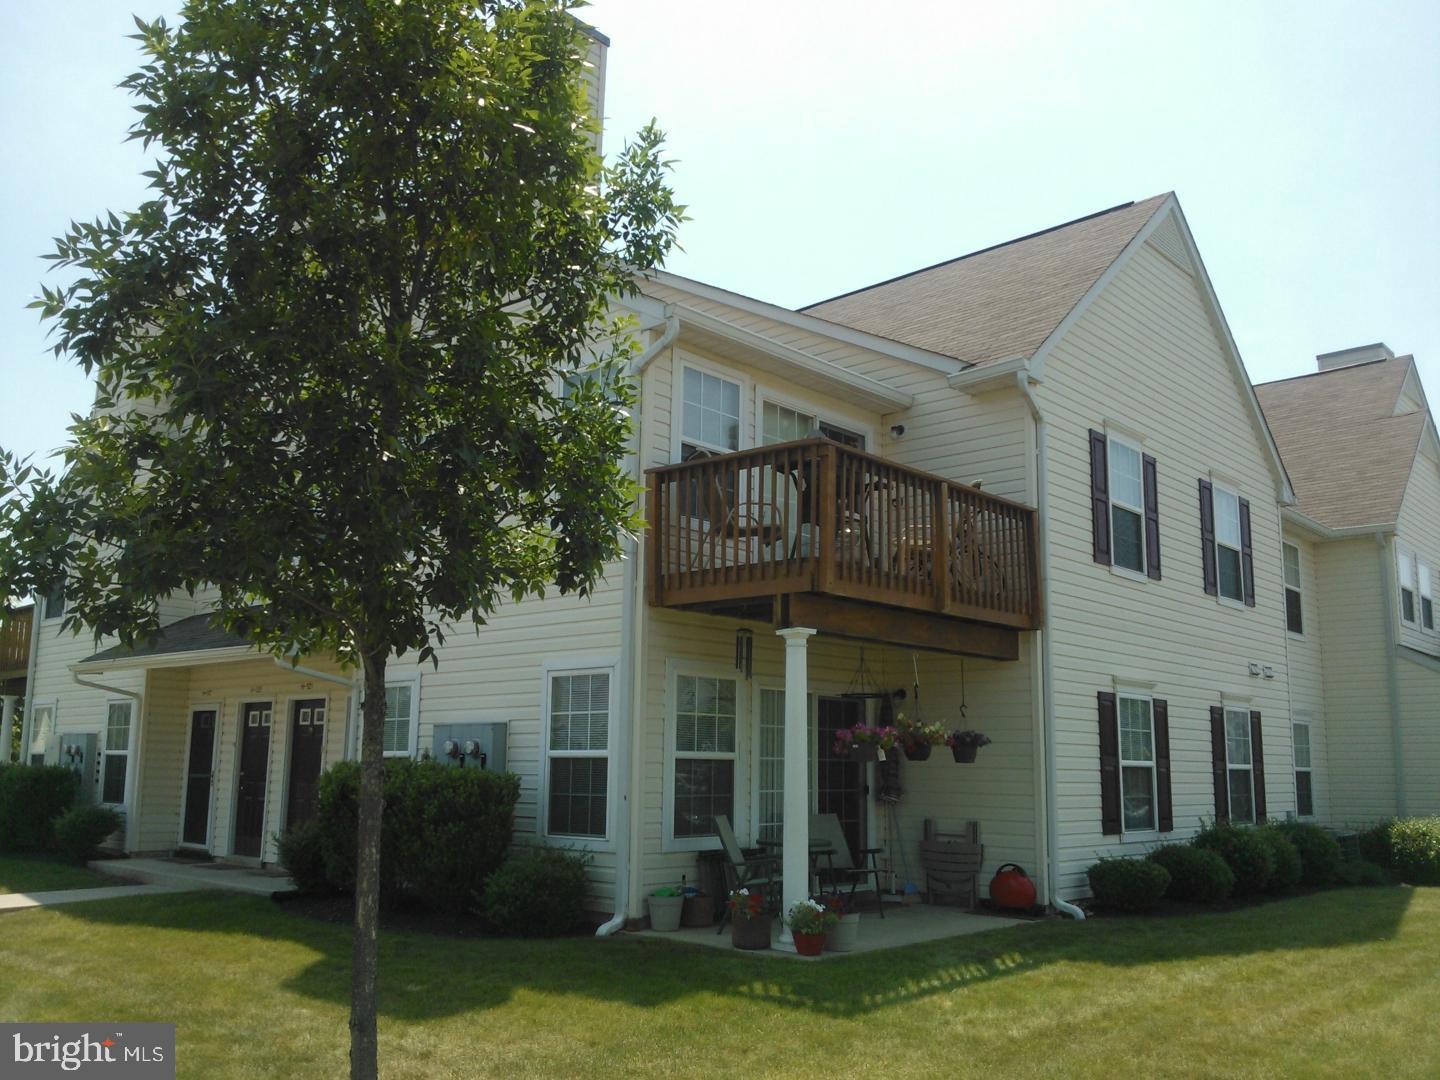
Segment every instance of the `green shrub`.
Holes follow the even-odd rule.
[[[68,858],[79,863],[84,863],[93,857],[104,840],[122,826],[122,816],[110,807],[94,805],[73,807],[54,822],[54,838],[57,849]]]
[[[1326,887],[1333,883],[1336,871],[1342,860],[1342,853],[1339,843],[1330,833],[1316,825],[1296,822],[1290,822],[1275,826],[1293,844],[1300,857],[1302,866],[1302,884],[1313,887]]]
[[[1214,851],[1181,844],[1169,844],[1156,849],[1147,856],[1149,860],[1165,868],[1171,878],[1165,897],[1174,900],[1209,905],[1222,904],[1232,893],[1235,882],[1235,875],[1222,857]]]
[[[54,844],[54,828],[56,821],[74,805],[78,788],[77,776],[66,767],[17,764],[0,765],[0,851],[17,852],[38,852],[52,849]]]
[[[319,825],[313,820],[291,829],[277,837],[279,863],[287,872],[300,892],[319,894],[332,891],[326,876],[323,840]]]
[[[1350,860],[1342,862],[1337,866],[1334,881],[1343,886],[1370,886],[1391,884],[1389,876],[1383,868],[1367,860]]]
[[[1257,836],[1269,847],[1273,862],[1272,874],[1267,885],[1267,890],[1275,893],[1286,892],[1298,886],[1303,879],[1303,863],[1297,848],[1286,834],[1273,825],[1263,825],[1254,830]]]
[[[1213,825],[1197,835],[1193,841],[1195,847],[1216,852],[1225,860],[1235,877],[1234,895],[1238,897],[1252,896],[1266,891],[1274,874],[1274,858],[1270,845],[1257,834],[1257,830],[1227,825]]]
[[[1400,819],[1390,824],[1391,867],[1405,883],[1416,885],[1440,885],[1440,817]]]
[[[1392,864],[1391,827],[1394,823],[1394,819],[1386,819],[1360,832],[1358,839],[1361,859],[1384,868],[1389,868]]]
[[[408,897],[434,909],[458,912],[476,907],[486,880],[501,863],[513,837],[514,810],[519,794],[519,779],[513,775],[403,759],[385,761],[384,812],[382,823],[380,890],[382,906],[393,907]],[[360,767],[357,762],[341,762],[322,773],[316,821],[327,882],[340,891],[354,891]]]
[[[507,936],[544,937],[564,935],[576,929],[584,919],[588,857],[557,848],[536,847],[514,853],[490,878],[485,889],[482,909],[486,923],[493,932]]]
[[[1092,894],[1097,906],[1109,910],[1135,913],[1153,910],[1165,894],[1170,883],[1170,874],[1161,864],[1140,859],[1124,858],[1103,858],[1089,868],[1087,874]]]

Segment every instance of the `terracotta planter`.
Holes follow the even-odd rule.
[[[841,917],[839,921],[828,929],[825,934],[825,950],[836,952],[852,952],[858,941],[858,934],[860,922],[860,913],[854,912]]]
[[[910,746],[905,746],[905,753],[907,758],[912,761],[921,761],[928,760],[931,755],[933,747],[931,743],[926,742]]]
[[[731,918],[731,936],[733,948],[743,950],[762,950],[771,948],[771,919],[767,914],[753,919],[738,917]]]
[[[651,928],[657,931],[672,932],[679,930],[684,901],[684,896],[651,896],[647,898]]]
[[[805,956],[819,956],[824,948],[826,937],[824,932],[809,934],[792,931],[793,940],[798,954]]]
[[[976,761],[979,747],[973,744],[964,744],[951,746],[954,761],[958,763],[972,763]]]

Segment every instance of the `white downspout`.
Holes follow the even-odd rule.
[[[639,570],[645,549],[639,536],[629,537],[630,552],[623,565],[620,676],[617,701],[617,714],[621,721],[614,762],[621,802],[616,812],[615,879],[614,916],[597,929],[596,937],[607,937],[623,929],[628,917],[630,888],[632,819],[634,785],[631,774],[636,724],[634,714],[635,688],[639,678],[636,669],[644,654],[638,641],[644,625],[638,614],[642,601],[640,594],[644,580]],[[643,479],[643,374],[653,360],[678,337],[679,319],[670,305],[666,305],[665,329],[659,338],[647,347],[631,364],[630,377],[640,380],[632,420],[632,436],[627,471],[638,483]]]
[[[124,851],[133,851],[138,841],[140,810],[140,763],[143,759],[144,735],[146,726],[143,711],[143,693],[108,685],[83,678],[71,667],[71,679],[78,685],[131,699],[136,703],[132,719],[130,744],[127,748],[128,758],[125,797],[127,810],[124,827]],[[104,749],[102,738],[98,752],[103,755]],[[145,676],[148,682],[148,672]]]
[[[1043,790],[1046,818],[1046,886],[1050,904],[1058,911],[1080,921],[1085,919],[1084,910],[1058,896],[1057,882],[1059,875],[1058,802],[1055,794],[1058,784],[1058,769],[1055,742],[1054,677],[1049,625],[1052,617],[1048,513],[1047,426],[1044,416],[1030,386],[1028,369],[1016,372],[1016,384],[1027,403],[1035,426],[1037,487],[1037,516],[1040,534],[1039,560],[1045,621],[1038,635],[1041,655],[1042,737],[1045,764]]]

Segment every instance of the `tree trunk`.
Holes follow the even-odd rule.
[[[381,835],[384,775],[383,734],[386,658],[385,650],[364,650],[364,685],[355,895],[355,919],[352,952],[350,1035],[351,1080],[378,1080],[377,985]]]

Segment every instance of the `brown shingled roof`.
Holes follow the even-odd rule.
[[[1396,523],[1427,417],[1424,410],[1397,416],[1393,413],[1414,358],[1403,356],[1339,368],[1257,386],[1256,391],[1294,487],[1299,512],[1333,529]]]
[[[1034,353],[1169,197],[1168,193],[1137,203],[1128,204],[802,308],[806,314],[977,364]]]

